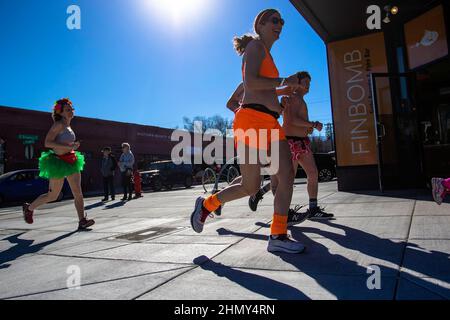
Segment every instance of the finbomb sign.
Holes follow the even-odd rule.
[[[339,166],[350,166],[373,165],[378,163],[371,92],[370,77],[370,72],[387,72],[387,66],[383,32],[368,35],[330,43],[327,46],[329,61],[329,69],[331,88],[333,114],[335,127],[335,138],[337,153],[337,161]]]

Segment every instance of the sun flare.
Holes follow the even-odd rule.
[[[150,9],[152,10],[154,14],[170,22],[175,25],[179,25],[184,22],[196,22],[207,10],[212,0],[146,0]]]

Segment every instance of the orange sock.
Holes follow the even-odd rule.
[[[209,212],[212,212],[218,209],[221,205],[221,203],[218,199],[216,194],[214,194],[205,199],[203,205]]]
[[[274,213],[273,218],[273,220],[271,226],[271,235],[280,235],[287,234],[287,224],[288,216],[286,215],[281,215],[277,213]]]

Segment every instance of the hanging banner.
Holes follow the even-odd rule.
[[[369,35],[330,43],[327,45],[332,101],[332,106],[336,137],[335,138],[338,166],[350,166],[373,165],[378,163],[371,92],[370,77],[371,72],[376,73],[387,72],[387,64],[384,39],[384,33],[375,33]],[[390,105],[386,106],[380,105],[380,113],[392,113]]]
[[[405,37],[408,55],[408,60],[410,69],[413,69],[448,55],[448,47],[445,22],[444,19],[444,11],[442,6],[437,6],[437,7],[420,16],[405,24]]]

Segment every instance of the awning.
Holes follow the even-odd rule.
[[[369,16],[366,12],[368,6],[376,4],[381,8],[383,19],[385,16],[384,6],[389,5],[396,5],[399,9],[399,13],[393,17],[391,15],[391,22],[388,24],[381,23],[383,28],[393,28],[401,26],[406,22],[440,2],[437,0],[338,0],[290,0],[291,2],[305,19],[326,43],[330,42],[367,34],[374,32],[379,32],[379,30],[372,31],[367,29],[366,22]]]

